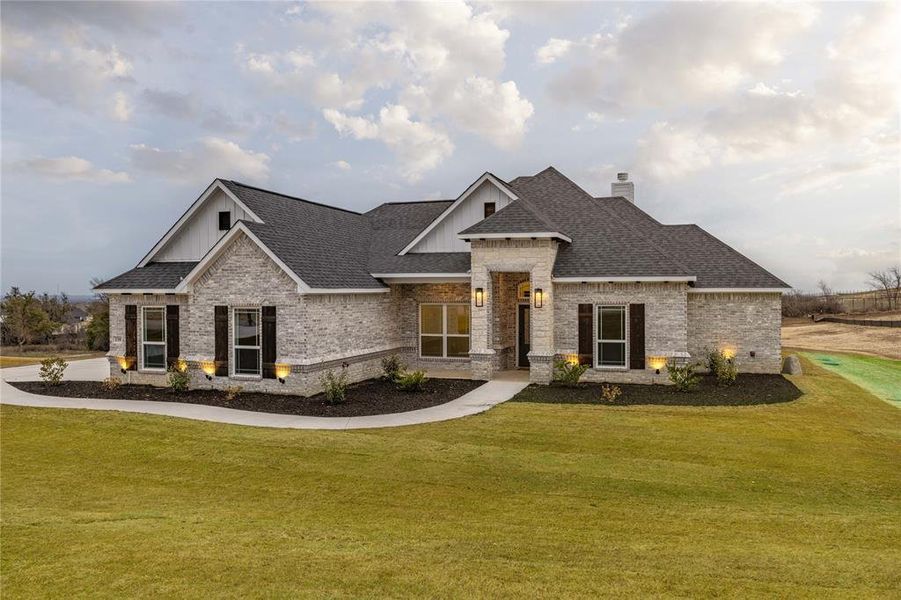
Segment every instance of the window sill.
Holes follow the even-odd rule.
[[[141,368],[137,370],[138,373],[151,374],[166,374],[168,369],[162,368]]]
[[[625,366],[603,366],[597,365],[592,368],[598,371],[620,371],[625,372],[631,370]]]
[[[419,356],[419,359],[427,361],[457,361],[461,362],[470,360],[469,356],[465,357],[453,357],[431,356]]]
[[[256,381],[262,379],[262,375],[244,374],[231,374],[229,377],[230,379],[248,381]]]

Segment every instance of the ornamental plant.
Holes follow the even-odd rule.
[[[399,389],[406,392],[416,392],[421,391],[424,385],[428,380],[425,375],[425,371],[420,370],[409,372],[403,372],[397,377],[396,382]]]
[[[681,366],[676,364],[675,361],[671,361],[667,366],[668,375],[670,380],[675,386],[678,391],[683,392],[688,392],[694,390],[698,385],[700,381],[700,377],[695,371],[696,365],[689,363]]]
[[[348,385],[346,369],[343,366],[341,370],[337,375],[333,370],[329,370],[320,377],[320,383],[322,384],[326,398],[327,404],[338,404],[343,403],[346,399],[346,393]]]
[[[602,385],[601,391],[601,395],[603,400],[609,403],[613,403],[622,395],[622,390],[619,386],[606,383]]]
[[[382,358],[381,365],[383,372],[383,378],[387,381],[396,381],[403,371],[405,370],[406,366],[397,354],[392,354],[392,355]]]
[[[66,361],[60,357],[49,357],[42,360],[39,372],[40,378],[49,386],[56,386],[60,384],[62,380],[64,372],[68,365]]]
[[[173,366],[168,369],[168,382],[170,387],[177,393],[186,392],[189,388],[190,380],[190,376],[186,370],[181,370],[175,366]]]
[[[575,386],[588,369],[588,365],[582,365],[574,361],[568,361],[561,359],[557,359],[554,364],[554,381],[567,386]]]

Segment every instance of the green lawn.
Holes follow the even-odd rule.
[[[901,409],[901,361],[887,358],[846,353],[824,352],[802,352],[804,356],[824,368],[838,373],[882,399],[888,401]]]
[[[210,424],[152,416],[2,407],[2,596],[163,596],[496,597],[629,595],[832,597],[888,597],[901,586],[901,411],[805,360],[806,375],[793,380],[807,395],[789,404],[732,408],[615,407],[508,403],[477,416],[451,422],[388,430],[349,432],[279,431]]]

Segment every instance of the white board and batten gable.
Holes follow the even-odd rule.
[[[142,260],[139,266],[143,266],[149,262],[191,262],[201,260],[207,253],[228,231],[219,229],[219,213],[228,211],[231,226],[240,220],[262,222],[259,218],[224,186],[215,181]]]
[[[409,253],[470,252],[470,244],[458,238],[458,233],[479,222],[484,219],[484,204],[493,202],[497,212],[514,200],[516,196],[490,173],[486,173],[474,183],[453,203],[400,252],[401,255]]]

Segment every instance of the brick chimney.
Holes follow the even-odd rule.
[[[624,172],[617,173],[617,181],[613,182],[611,185],[612,196],[622,196],[634,203],[634,182],[628,181],[628,173]]]

